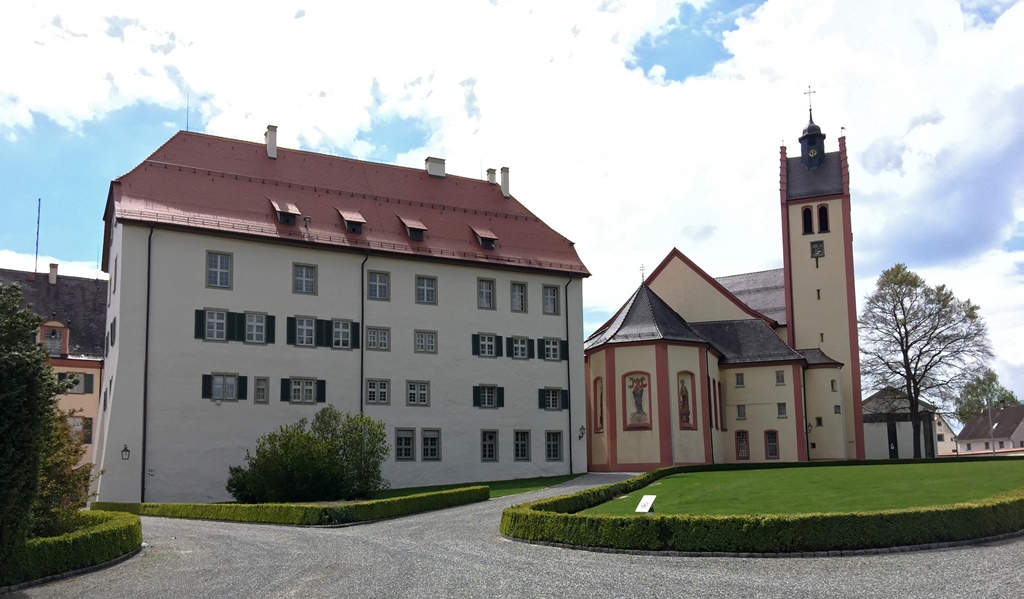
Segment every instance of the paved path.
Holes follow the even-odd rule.
[[[755,559],[732,558],[673,558],[599,553],[524,544],[503,539],[496,530],[504,506],[623,478],[617,475],[591,474],[554,488],[431,513],[347,528],[317,529],[151,518],[142,518],[144,537],[150,547],[138,556],[112,568],[14,593],[11,597],[149,598],[174,599],[228,597],[562,597],[566,598],[611,597],[896,597],[900,599],[967,596],[980,598],[1017,597],[1024,586],[1024,538],[978,546],[916,553],[837,558]]]

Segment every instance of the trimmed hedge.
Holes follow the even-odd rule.
[[[136,515],[290,525],[332,525],[376,520],[395,517],[487,500],[490,494],[488,486],[474,486],[379,500],[362,501],[333,506],[290,504],[201,504],[93,502],[92,509],[129,512]]]
[[[13,585],[104,563],[125,555],[140,547],[142,543],[141,522],[136,515],[99,511],[84,511],[79,514],[85,524],[77,530],[60,536],[30,539],[22,549],[16,551],[12,561],[0,569],[0,586]]]
[[[500,529],[502,534],[523,540],[553,542],[578,546],[657,551],[772,553],[853,550],[969,540],[1024,530],[1024,489],[973,502],[910,509],[832,514],[671,515],[626,516],[580,515],[575,513],[644,487],[658,479],[675,473],[756,468],[762,464],[715,466],[711,465],[671,467],[653,471],[622,482],[510,507],[503,511]],[[815,467],[799,465],[771,467]],[[864,461],[845,464],[865,465]]]

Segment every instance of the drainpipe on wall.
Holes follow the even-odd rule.
[[[801,391],[803,407],[803,412],[805,420],[804,427],[804,433],[805,454],[809,463],[811,461],[810,454],[810,444],[809,440],[810,430],[810,418],[807,405],[807,401],[806,378],[807,370],[806,367],[801,370]]]
[[[361,265],[360,307],[360,325],[363,330],[360,333],[361,338],[365,329],[365,308],[366,304],[365,289],[365,265],[369,257],[369,253],[366,253]],[[359,375],[359,396],[360,400],[359,404],[359,408],[361,415],[364,411],[364,395],[365,391],[364,370],[364,362],[365,352],[363,339],[360,339],[359,354],[360,358]]]
[[[567,359],[567,392],[570,399],[568,411],[568,422],[569,424],[567,433],[569,450],[569,458],[570,474],[574,474],[573,455],[573,445],[571,438],[574,433],[573,427],[572,410],[571,377],[571,359]],[[570,276],[565,286],[564,296],[565,300],[565,327],[567,347],[571,347],[569,340],[569,300],[568,296],[569,286],[573,280]],[[503,177],[506,177],[507,171],[503,170]]]
[[[146,298],[146,307],[144,347],[143,394],[142,401],[143,405],[142,424],[142,451],[141,456],[140,503],[145,503],[146,479],[147,438],[148,420],[148,384],[149,366],[151,296],[152,242],[154,231],[153,225],[151,223],[147,245],[147,275]]]

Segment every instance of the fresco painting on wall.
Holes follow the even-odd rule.
[[[597,433],[603,432],[604,426],[604,391],[603,378],[597,378],[594,382],[594,396],[595,400],[594,411],[595,417],[594,428],[594,432]]]
[[[625,429],[651,429],[649,380],[649,374],[638,372],[626,374],[623,378],[626,391],[623,395],[624,411],[628,416],[625,420]]]
[[[691,392],[693,388],[693,374],[688,372],[680,372],[677,376],[677,393],[678,403],[679,425],[679,429],[690,429],[695,428],[695,423],[692,421],[690,403]]]

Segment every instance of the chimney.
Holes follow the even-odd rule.
[[[501,191],[503,196],[507,198],[510,197],[509,184],[509,167],[501,167]]]
[[[277,126],[273,125],[268,125],[265,135],[265,139],[267,148],[267,156],[272,159],[277,159]]]
[[[58,264],[52,262],[49,266],[49,283],[54,286],[57,282]]]
[[[492,185],[496,184],[496,169],[490,167],[487,171],[487,178],[488,182]]]
[[[427,157],[425,163],[427,173],[432,177],[445,178],[445,161],[443,158]]]

